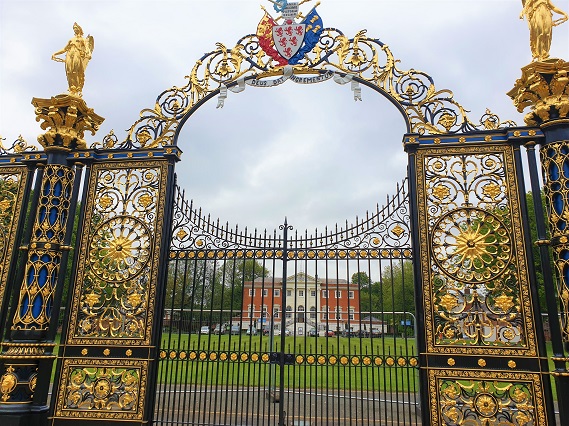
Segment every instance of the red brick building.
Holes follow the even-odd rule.
[[[286,294],[283,294],[283,287],[282,278],[265,277],[244,283],[241,328],[247,330],[250,326],[259,330],[270,329],[271,325],[276,331],[280,332],[284,312],[286,332],[302,335],[307,333],[323,335],[329,330],[339,333],[343,330],[352,329],[360,322],[360,300],[359,287],[355,284],[350,283],[346,280],[329,278],[324,280],[304,273],[300,273],[287,277]]]

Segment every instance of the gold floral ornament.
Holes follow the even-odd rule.
[[[118,216],[107,221],[100,225],[94,234],[91,245],[92,249],[90,259],[93,271],[101,280],[122,282],[132,278],[142,271],[150,258],[151,246],[151,233],[145,224],[137,218],[126,216]]]
[[[101,208],[105,210],[112,206],[113,202],[113,200],[110,196],[106,195],[104,195],[99,199],[98,203]]]
[[[457,305],[458,307],[458,301],[457,297],[449,293],[446,293],[446,294],[442,296],[438,304],[438,305],[442,306],[445,310],[449,312],[453,310]]]
[[[478,414],[483,417],[487,418],[495,416],[499,408],[499,403],[493,395],[489,394],[482,393],[482,394],[477,395],[474,401],[474,406]]]
[[[494,305],[504,312],[508,312],[511,308],[515,306],[515,303],[513,302],[513,298],[514,297],[503,294],[499,296],[494,298]]]
[[[482,189],[482,193],[493,200],[496,200],[503,192],[499,184],[494,183],[490,183],[485,185],[484,185]]]
[[[441,184],[436,186],[432,189],[433,196],[439,200],[440,201],[446,198],[450,195],[450,189],[446,186]]]
[[[74,36],[68,42],[64,48],[56,52],[52,56],[52,60],[65,63],[65,69],[67,77],[69,89],[69,93],[73,96],[81,97],[84,84],[85,72],[87,65],[92,56],[94,48],[94,38],[91,36],[84,37],[82,28],[76,23],[73,24]],[[57,57],[65,53],[65,58]]]
[[[459,208],[448,213],[441,217],[435,226],[433,232],[433,248],[435,260],[440,269],[451,278],[466,282],[486,282],[498,276],[506,269],[511,259],[511,238],[508,230],[498,217],[491,213],[477,208]]]

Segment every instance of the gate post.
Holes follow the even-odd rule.
[[[86,147],[82,136],[86,130],[94,133],[103,120],[91,110],[80,97],[69,95],[60,95],[49,99],[33,99],[38,121],[43,119],[42,128],[49,131],[37,138],[47,153],[47,163],[38,176],[28,231],[21,249],[24,253],[25,262],[17,276],[10,316],[8,320],[0,357],[0,410],[3,425],[15,425],[42,424],[47,422],[47,399],[54,357],[53,352],[62,288],[70,248],[69,244],[77,201],[81,174],[69,158],[69,152]]]
[[[559,59],[552,59],[541,62],[535,62],[522,68],[522,77],[516,81],[515,87],[508,93],[520,113],[529,107],[531,111],[525,116],[525,121],[528,126],[539,127],[543,132],[545,138],[538,141],[541,145],[540,154],[549,223],[550,241],[543,240],[543,244],[547,244],[552,248],[554,261],[557,273],[557,291],[560,304],[561,328],[559,336],[552,335],[552,341],[563,339],[565,351],[569,351],[569,227],[567,222],[569,215],[569,62]],[[561,424],[569,424],[569,413],[562,398],[569,395],[569,381],[566,364],[569,360],[564,354],[562,348],[556,351],[554,346],[553,360],[556,365],[556,370],[552,372],[556,382]],[[546,287],[546,291],[555,291]],[[555,326],[552,332],[560,328]],[[534,200],[540,196],[534,195]],[[536,209],[536,215],[540,214]]]

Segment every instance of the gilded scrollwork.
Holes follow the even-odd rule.
[[[6,286],[6,283],[11,256],[14,249],[16,233],[19,225],[18,214],[22,208],[24,191],[28,179],[25,167],[4,167],[0,172],[0,223],[2,224],[0,234],[0,308]]]
[[[37,147],[28,143],[20,134],[19,137],[9,146],[5,146],[3,141],[7,139],[0,136],[0,155],[5,155],[20,154],[24,152],[37,151]]]
[[[79,264],[73,299],[73,304],[76,308],[72,310],[70,341],[81,344],[109,344],[115,339],[141,344],[149,344],[159,253],[156,246],[160,240],[166,172],[164,161],[150,161],[145,163],[112,163],[94,165],[91,177],[85,231],[81,241]]]
[[[454,100],[452,91],[436,89],[433,78],[424,72],[412,69],[406,70],[399,68],[399,63],[387,45],[377,39],[368,37],[365,30],[359,31],[353,38],[349,38],[336,28],[323,29],[314,48],[290,67],[295,75],[322,75],[330,72],[341,78],[349,76],[387,96],[404,111],[409,123],[409,132],[424,134],[442,134],[511,126],[511,121],[502,122],[496,115],[487,110],[478,125],[468,118],[466,109]],[[258,35],[248,35],[240,39],[232,48],[217,42],[216,49],[199,59],[189,74],[185,85],[172,87],[159,95],[153,108],[142,110],[139,118],[131,127],[125,140],[118,144],[117,139],[111,137],[97,143],[92,147],[107,148],[149,148],[173,145],[176,132],[183,119],[205,99],[217,93],[222,86],[230,87],[241,81],[255,82],[284,75],[285,68],[283,64],[269,56],[263,48]]]
[[[548,144],[541,148],[541,160],[546,183],[544,190],[548,207],[549,227],[554,260],[557,273],[557,284],[558,298],[561,308],[561,327],[564,341],[569,342],[569,241],[566,230],[569,219],[569,206],[566,195],[569,178],[565,171],[569,165],[569,141],[562,141]]]
[[[144,411],[144,396],[146,392],[148,361],[124,360],[107,361],[84,359],[79,360],[65,359],[61,383],[59,387],[57,404],[55,413],[57,417],[89,418],[93,419],[97,418],[131,420],[141,419]]]
[[[430,371],[429,378],[431,391],[432,425],[491,424],[528,424],[543,425],[547,424],[539,375],[521,373],[517,374],[492,372],[466,372],[450,371]]]
[[[536,345],[521,217],[516,185],[512,148],[504,146],[481,145],[448,148],[441,152],[437,149],[418,150],[417,176],[425,176],[418,181],[419,212],[421,252],[430,254],[420,259],[422,272],[428,281],[428,287],[423,294],[426,309],[427,345],[429,351],[435,353],[501,353],[536,354]]]

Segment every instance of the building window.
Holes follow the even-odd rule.
[[[278,308],[274,308],[273,313],[273,318],[279,318],[279,308],[277,307]]]
[[[323,290],[322,293],[322,297],[324,298],[328,298],[328,292],[327,290]]]
[[[323,320],[327,320],[328,318],[328,308],[329,307],[325,306],[323,308],[323,314],[322,316]]]
[[[255,289],[249,289],[249,296],[254,296],[255,294]]]
[[[316,307],[312,306],[311,308],[310,306],[310,318],[312,319],[316,319]]]
[[[280,291],[279,289],[275,289],[274,292],[274,297],[280,297]]]
[[[341,291],[337,290],[336,292],[335,290],[335,297],[336,299],[340,299],[341,297]]]
[[[286,318],[292,318],[292,308],[291,306],[287,306],[286,309],[287,313],[286,311]]]
[[[316,292],[315,290],[311,290],[310,295],[312,297],[316,297]]]
[[[336,307],[336,319],[338,320],[342,319],[341,312],[341,307]]]
[[[304,290],[299,290],[298,292],[298,296],[300,297],[304,297]]]
[[[292,294],[291,290],[287,290],[287,297],[291,297],[292,295]]]
[[[263,296],[268,296],[268,290],[267,289],[263,289]]]
[[[354,299],[354,291],[350,291],[348,292],[349,294],[349,299]]]
[[[355,318],[355,309],[352,307],[350,307],[349,310],[349,318],[350,320],[354,320]]]

